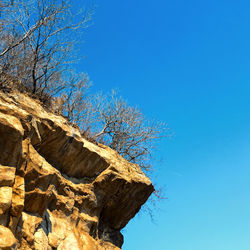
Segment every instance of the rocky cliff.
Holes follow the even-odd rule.
[[[20,93],[11,93],[5,94],[0,91],[0,249],[35,249],[39,250],[48,249],[83,249],[87,250],[102,249],[120,249],[123,243],[123,237],[120,231],[139,210],[146,201],[154,189],[151,183],[138,166],[130,163],[125,160],[113,150],[103,145],[97,145],[88,141],[81,136],[78,129],[74,128],[63,118],[47,111],[36,101]]]

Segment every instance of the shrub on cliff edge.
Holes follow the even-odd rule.
[[[5,0],[0,0],[1,15],[0,20],[0,88],[6,91],[15,88],[37,98],[53,111],[59,114],[63,114],[70,122],[78,124],[83,135],[97,142],[103,143],[114,149],[130,162],[139,164],[143,169],[147,170],[151,169],[152,155],[155,144],[160,138],[168,136],[166,123],[146,119],[139,109],[131,106],[114,92],[109,95],[87,95],[90,84],[87,74],[75,74],[70,67],[73,57],[73,45],[76,38],[87,26],[91,18],[92,10],[83,10],[78,13],[73,13],[69,0],[33,0],[29,1],[17,0],[13,1]]]

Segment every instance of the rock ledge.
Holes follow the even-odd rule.
[[[0,242],[0,249],[72,249],[82,249],[86,250],[103,249],[120,249],[123,243],[123,237],[120,231],[139,210],[154,190],[153,185],[137,165],[129,163],[113,150],[103,145],[96,145],[82,138],[78,130],[69,125],[64,118],[48,112],[36,101],[20,93],[10,93],[6,95],[0,91]]]

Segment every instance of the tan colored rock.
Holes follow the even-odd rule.
[[[3,250],[17,250],[17,244],[16,239],[12,233],[9,229],[5,227],[0,225],[0,249]]]
[[[10,217],[4,216],[7,217],[8,221],[6,221],[6,224],[4,224],[0,223],[3,225],[8,226],[8,227],[15,235],[16,229],[16,228],[20,219],[20,215],[19,217],[15,217],[10,215]]]
[[[9,228],[10,228],[12,232],[15,232],[16,231],[16,227],[18,223],[20,217],[22,213],[24,207],[25,191],[24,178],[20,176],[16,175],[15,177],[15,181],[12,190],[12,202],[10,211],[11,213],[9,224]]]
[[[99,250],[104,249],[100,246],[99,246],[98,242],[91,237],[86,233],[82,233],[80,237],[81,237],[81,241],[83,242],[82,248],[83,246],[83,250]]]
[[[0,186],[13,186],[15,178],[15,174],[16,168],[12,167],[4,166],[0,165]]]
[[[34,249],[37,250],[48,250],[52,248],[49,245],[47,236],[45,232],[41,226],[35,233],[34,236]]]
[[[108,147],[94,144],[81,137],[78,129],[68,125],[67,121],[62,117],[48,112],[36,101],[20,93],[11,93],[7,95],[0,92],[0,165],[0,187],[0,206],[0,222],[9,227],[18,241],[18,249],[66,249],[95,250],[120,249],[123,243],[123,237],[120,231],[136,214],[154,190],[152,183],[141,170],[139,166],[130,163],[124,159],[117,153]]]
[[[22,212],[22,216],[19,227],[21,231],[27,242],[31,243],[32,246],[34,243],[35,235],[34,235],[36,231],[42,222],[43,219],[38,215],[34,214],[30,214],[28,213]]]
[[[98,218],[97,216],[89,216],[89,215],[84,213],[80,213],[78,216],[78,221],[77,228],[80,232],[84,232],[91,233],[91,229],[93,228],[97,228]]]
[[[12,189],[12,200],[11,213],[12,215],[17,217],[20,216],[22,211],[23,211],[24,205],[25,193],[25,189],[24,178],[17,175],[16,174],[14,185]]]
[[[49,213],[49,218],[48,216],[47,221],[50,221],[50,228],[48,236],[50,246],[56,248],[61,244],[59,243],[63,242],[71,230],[70,224],[68,223],[66,218],[63,219],[63,218],[56,217],[53,213]]]
[[[0,187],[0,215],[4,214],[11,206],[12,194],[12,188],[7,186],[3,186],[5,187]]]
[[[8,166],[16,167],[18,163],[19,157],[20,159],[22,138],[24,134],[24,131],[20,121],[15,117],[6,114],[0,113],[0,153],[1,151],[0,158],[0,164]]]
[[[72,233],[73,232],[69,233],[65,239],[60,243],[57,249],[58,250],[72,249],[77,250],[82,250],[82,246],[79,243],[81,242],[78,242],[74,234]]]

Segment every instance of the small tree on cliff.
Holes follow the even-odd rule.
[[[72,14],[72,10],[70,7],[70,1],[64,0],[40,0],[24,1],[20,0],[10,1],[0,1],[1,8],[0,27],[0,63],[2,70],[11,74],[19,78],[25,86],[35,94],[42,94],[46,92],[51,95],[56,95],[63,89],[67,87],[69,83],[66,79],[68,75],[69,65],[72,61],[72,47],[75,41],[71,38],[77,39],[77,34],[82,33],[91,17],[91,11],[82,11],[77,14]]]
[[[104,103],[100,107],[98,112],[100,116],[100,123],[102,126],[101,130],[93,136],[98,140],[105,143],[115,150],[130,162],[139,164],[143,168],[147,170],[151,169],[151,154],[156,141],[168,135],[168,129],[166,124],[161,122],[146,119],[140,110],[127,104],[127,102],[120,97],[115,92],[108,98],[106,98]]]
[[[73,38],[86,28],[91,16],[91,11],[82,11],[78,14],[72,14],[69,0],[33,0],[29,1],[17,0],[0,0],[0,67],[1,71],[15,77],[20,80],[26,91],[31,92],[47,103],[47,99],[51,101],[51,96],[61,97],[56,108],[60,110],[68,120],[79,125],[84,135],[111,147],[132,163],[136,163],[146,170],[150,169],[153,147],[159,138],[167,136],[167,126],[163,123],[146,119],[139,109],[131,106],[114,92],[110,95],[95,95],[91,96],[86,94],[90,84],[86,74],[73,74],[69,68],[72,58]]]
[[[146,119],[142,113],[138,108],[130,106],[127,102],[117,95],[118,94],[114,91],[109,95],[104,95],[100,94],[92,96],[81,96],[81,101],[77,101],[77,97],[81,94],[77,92],[69,95],[64,108],[64,112],[69,115],[68,118],[75,123],[79,124],[83,134],[99,142],[109,146],[129,161],[140,165],[144,170],[151,170],[152,152],[156,142],[161,138],[169,135],[167,124],[160,122]]]

